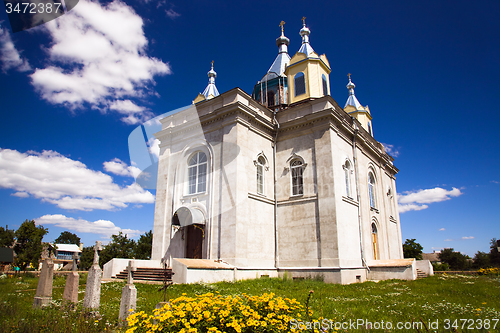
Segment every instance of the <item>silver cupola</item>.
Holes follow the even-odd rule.
[[[214,61],[212,61],[211,65],[211,69],[207,74],[209,78],[209,82],[207,86],[203,92],[202,95],[204,95],[206,99],[209,99],[209,95],[210,96],[212,96],[210,98],[215,97],[219,95],[219,93],[215,85],[215,79],[217,75],[218,74],[214,71],[213,66]]]

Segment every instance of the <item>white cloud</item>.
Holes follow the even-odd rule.
[[[0,21],[0,59],[2,71],[6,72],[10,69],[14,69],[21,72],[28,71],[32,70],[27,60],[23,58],[15,47],[13,43],[8,30],[1,27],[3,21]]]
[[[428,208],[428,205],[422,205],[410,204],[406,204],[404,205],[400,204],[398,205],[399,213],[403,213],[405,212],[415,210],[413,211],[423,210]]]
[[[141,172],[142,171],[138,168],[134,166],[129,166],[118,158],[116,158],[111,161],[108,162],[104,162],[103,165],[105,170],[114,174],[122,176],[127,176],[136,178]]]
[[[451,197],[457,197],[463,194],[460,189],[454,188],[451,190],[447,190],[442,188],[436,187],[437,188],[414,191],[403,192],[405,194],[398,194],[399,212],[402,213],[413,210],[422,210],[428,208],[427,204],[444,201],[451,199]]]
[[[16,192],[10,195],[18,197],[22,198],[26,198],[29,197],[29,193],[25,192]]]
[[[115,110],[121,113],[126,114],[141,112],[148,110],[144,107],[142,107],[137,105],[133,102],[129,100],[121,100],[119,101],[115,101],[110,104],[109,108],[113,110]]]
[[[473,239],[476,237],[472,236],[465,236],[460,239],[464,240],[468,240]]]
[[[491,183],[498,184],[500,184],[500,182],[495,180],[492,180]]]
[[[129,100],[121,100],[119,101],[115,101],[110,104],[109,109],[115,110],[121,114],[123,114],[127,116],[120,119],[125,123],[133,125],[137,124],[151,118],[154,114],[148,110],[150,109],[140,106],[136,105],[135,103]]]
[[[36,224],[45,226],[52,225],[72,231],[87,233],[99,234],[109,238],[112,234],[117,234],[121,231],[130,238],[140,235],[142,232],[138,230],[128,229],[123,229],[117,226],[113,222],[106,220],[99,220],[92,222],[81,219],[76,219],[60,214],[56,214],[52,215],[45,215],[36,219],[35,220]]]
[[[182,15],[180,15],[180,14],[176,12],[172,9],[168,9],[170,10],[166,10],[166,14],[170,19],[174,19]]]
[[[160,146],[159,148],[160,141],[157,139],[152,137],[152,138],[149,139],[147,143],[150,154],[155,155],[158,159],[160,151]]]
[[[445,239],[444,241],[446,242],[453,241],[453,239]]]
[[[390,155],[394,157],[398,157],[399,155],[399,151],[393,147],[395,146],[391,144],[388,144],[382,143],[386,152]]]
[[[440,228],[439,231],[445,231],[447,229],[443,228]]]
[[[68,158],[54,151],[33,152],[21,153],[15,150],[0,149],[0,187],[18,191],[14,195],[24,197],[28,194],[43,201],[54,204],[63,209],[85,210],[89,211],[95,209],[112,210],[126,207],[130,204],[154,203],[154,196],[134,183],[128,186],[122,187],[114,183],[112,177],[99,171],[89,170],[85,164]]]
[[[82,0],[74,9],[67,14],[46,24],[41,28],[49,33],[52,39],[52,44],[47,50],[50,57],[49,65],[45,68],[36,70],[31,76],[32,83],[46,100],[54,104],[61,104],[71,109],[82,108],[87,103],[94,109],[105,111],[109,109],[128,116],[121,119],[130,125],[149,119],[152,114],[148,109],[137,105],[130,98],[140,99],[155,93],[151,88],[155,83],[154,76],[170,74],[170,66],[158,59],[150,57],[145,53],[148,42],[144,35],[142,18],[124,3],[118,0],[103,6],[96,1]]]

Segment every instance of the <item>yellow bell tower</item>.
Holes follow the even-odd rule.
[[[331,71],[329,63],[325,55],[318,56],[309,43],[309,37],[310,31],[305,24],[305,17],[302,17],[303,26],[300,32],[302,39],[302,44],[299,50],[291,59],[289,64],[284,71],[287,76],[289,104],[291,104],[311,98],[319,98],[329,94],[330,89],[329,84],[329,75]]]

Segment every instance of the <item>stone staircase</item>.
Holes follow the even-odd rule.
[[[133,279],[135,280],[148,281],[152,281],[163,282],[166,277],[168,283],[172,283],[172,275],[174,274],[170,268],[165,269],[161,268],[137,268],[137,270],[133,272]],[[112,278],[121,279],[127,279],[127,270],[125,269],[119,273]]]
[[[417,279],[422,278],[424,278],[428,276],[427,273],[426,273],[419,269],[415,269],[417,270]]]

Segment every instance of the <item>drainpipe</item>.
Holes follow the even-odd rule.
[[[351,116],[353,123],[355,128],[353,136],[353,156],[355,176],[356,188],[357,199],[358,205],[358,224],[359,228],[360,246],[360,251],[362,263],[370,273],[370,269],[365,260],[364,256],[363,245],[363,241],[361,225],[361,213],[360,209],[361,201],[360,203],[359,184],[359,178],[357,158],[357,147],[356,138],[359,132],[359,130],[354,118]]]
[[[273,165],[274,187],[274,220],[275,242],[275,266],[277,270],[279,267],[278,237],[277,220],[277,187],[276,164],[276,151],[277,139],[280,126],[276,118],[277,111],[273,111],[273,119],[276,125],[276,133],[273,144]]]

